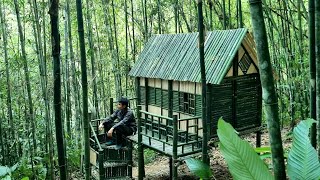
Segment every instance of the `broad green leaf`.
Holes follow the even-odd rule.
[[[8,175],[6,174],[10,173],[10,168],[9,168],[6,166],[0,166],[0,177],[3,176]]]
[[[212,175],[212,173],[210,167],[206,164],[201,161],[196,159],[190,158],[191,159],[186,159],[185,161],[187,165],[191,172],[197,176],[202,179],[210,178]]]
[[[258,147],[253,149],[255,149],[255,152],[260,153],[271,153],[271,147]]]
[[[298,125],[293,131],[293,144],[288,156],[288,165],[287,167],[288,171],[288,175],[291,179],[308,180],[312,180],[319,179],[320,175],[320,166],[317,153],[315,149],[312,146],[309,139],[309,130],[311,126],[315,121],[311,119],[306,119],[308,120],[301,121]]]
[[[29,177],[25,177],[20,180],[29,180]]]
[[[219,118],[218,125],[218,129],[217,131],[220,142],[219,145],[222,153],[227,162],[230,171],[232,175],[235,180],[273,180],[273,177],[264,163],[250,145],[249,143],[239,138],[234,129],[230,124]]]

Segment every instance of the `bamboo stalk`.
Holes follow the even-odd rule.
[[[81,71],[82,95],[82,99],[83,103],[82,108],[83,115],[82,113],[83,119],[83,128],[84,150],[84,159],[85,167],[84,165],[85,173],[85,179],[88,180],[90,179],[91,170],[90,169],[90,155],[89,128],[89,124],[88,103],[88,87],[87,76],[86,55],[85,43],[84,34],[83,13],[82,12],[82,2],[81,0],[77,0],[76,2],[77,12],[77,22],[78,26],[79,42],[80,47],[81,65]]]

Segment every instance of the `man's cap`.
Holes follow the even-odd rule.
[[[117,102],[123,104],[124,105],[128,105],[129,101],[127,98],[123,97],[122,97],[120,98],[119,98]]]

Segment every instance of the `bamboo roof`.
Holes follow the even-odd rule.
[[[137,61],[129,73],[129,76],[151,78],[156,78],[168,80],[199,82],[201,81],[200,64],[198,42],[198,33],[187,33],[185,34],[160,34],[154,35],[149,39],[140,55],[139,56]],[[220,84],[221,82],[232,65],[232,62],[241,44],[247,33],[247,29],[243,28],[242,29],[224,30],[218,30],[210,32],[207,32],[205,44],[205,62],[207,83],[214,84]]]

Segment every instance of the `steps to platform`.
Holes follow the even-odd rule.
[[[132,142],[128,141],[124,147],[118,150],[115,149],[115,145],[106,146],[103,142],[99,145],[103,149],[99,151],[99,146],[95,143],[91,143],[90,157],[90,161],[92,165],[92,175],[96,180],[117,179],[131,179],[132,175]],[[103,162],[103,166],[99,166],[99,162]],[[103,134],[98,136],[104,136]],[[99,138],[102,139],[104,138]]]

